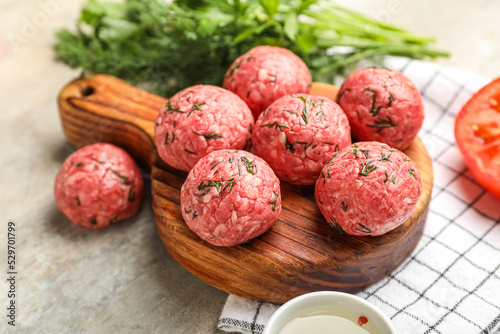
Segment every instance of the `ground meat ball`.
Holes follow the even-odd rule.
[[[400,72],[381,68],[367,68],[354,71],[345,81],[341,87],[337,97],[337,101],[348,117],[351,125],[353,137],[363,141],[379,141],[401,150],[406,149],[415,137],[423,124],[424,116],[423,102],[420,93],[409,79]]]
[[[116,222],[133,216],[139,208],[143,197],[144,189],[144,182],[137,165],[128,153],[116,146],[104,143],[99,143],[84,147],[70,155],[64,162],[56,177],[54,189],[55,198],[58,208],[74,223],[83,227],[95,229],[106,227]]]
[[[173,96],[161,110],[155,124],[155,137],[157,149],[160,156],[168,165],[181,170],[188,171],[193,167],[200,158],[213,151],[224,149],[246,149],[251,147],[251,131],[254,121],[252,114],[247,105],[236,95],[229,91],[219,87],[208,85],[197,85],[185,89]]]
[[[264,233],[276,222],[281,211],[281,198],[279,181],[272,170],[263,159],[245,151],[222,150],[213,152],[200,159],[189,174],[181,190],[181,206],[183,218],[189,227],[202,239],[216,246],[231,246],[245,242]]]
[[[374,236],[380,235],[392,230],[402,224],[411,214],[422,191],[421,179],[415,164],[405,154],[382,143],[376,142],[358,142],[335,154],[325,167],[316,183],[315,194],[316,201],[323,215],[329,224],[341,233],[363,236],[369,235]]]
[[[351,144],[350,126],[347,117],[338,105],[327,98],[301,94],[284,96],[272,103],[259,117],[255,125],[252,139],[256,154],[266,160],[280,179],[293,184],[304,185],[314,184],[323,168],[335,152]]]
[[[312,79],[306,64],[299,57],[289,50],[282,48],[270,46],[258,46],[237,58],[230,67],[226,74],[224,82],[224,87],[240,96],[248,105],[256,118],[264,110],[274,101],[282,96],[297,93],[309,93]]]

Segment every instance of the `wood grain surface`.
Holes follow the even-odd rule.
[[[265,234],[245,244],[231,247],[216,247],[203,241],[187,227],[182,218],[180,204],[180,189],[187,174],[169,167],[158,157],[154,143],[154,124],[158,111],[167,99],[146,92],[109,75],[95,75],[87,78],[74,79],[60,91],[58,102],[62,126],[70,142],[78,146],[82,146],[96,142],[109,142],[125,148],[144,168],[151,170],[153,205],[158,233],[170,254],[189,271],[208,283],[229,293],[253,299],[276,303],[283,303],[294,297],[311,291],[328,290],[355,292],[386,277],[409,256],[422,235],[431,194],[433,175],[431,160],[421,140],[416,138],[405,152],[417,165],[423,181],[423,192],[412,215],[403,225],[384,235],[376,237],[356,237],[339,234],[326,223],[315,202],[312,187],[295,186],[282,182],[282,211],[279,221]],[[337,87],[328,84],[313,83],[311,94],[335,98]]]

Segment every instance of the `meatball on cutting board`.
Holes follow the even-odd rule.
[[[279,181],[272,170],[264,160],[246,151],[222,150],[210,153],[200,160],[190,172],[181,189],[181,201],[182,215],[187,225],[202,239],[214,245],[221,246],[231,246],[245,242],[267,231],[278,219],[281,209],[281,195]]]
[[[258,46],[237,58],[230,67],[225,76],[223,87],[233,92],[242,98],[252,111],[255,118],[277,99],[285,95],[304,93],[309,93],[311,86],[312,77],[304,61],[288,49],[271,46]]]
[[[213,151],[224,149],[245,149],[251,147],[251,131],[254,121],[251,111],[245,103],[235,94],[225,89],[209,85],[196,85],[185,89],[174,95],[161,109],[155,124],[155,139],[158,152],[163,161],[175,168],[188,172],[200,158]]]

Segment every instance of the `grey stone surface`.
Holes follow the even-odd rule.
[[[62,162],[75,148],[68,143],[62,133],[57,111],[56,98],[60,88],[79,73],[56,61],[52,49],[54,41],[53,31],[60,26],[71,26],[77,16],[81,1],[55,0],[1,0],[0,5],[0,217],[0,309],[7,306],[6,259],[7,221],[12,218],[16,223],[17,297],[17,325],[15,329],[7,326],[4,311],[0,312],[0,332],[45,333],[221,333],[215,327],[227,294],[212,287],[193,276],[170,257],[156,233],[150,197],[146,197],[141,210],[137,216],[105,230],[89,231],[71,224],[56,208],[52,194],[53,180]],[[498,19],[500,2],[483,0],[472,3],[466,0],[452,2],[424,0],[419,2],[401,1],[399,10],[391,14],[390,21],[416,32],[437,36],[438,46],[453,52],[453,57],[439,62],[471,70],[489,76],[500,76],[500,63],[495,59],[500,53]],[[341,1],[368,14],[376,16],[391,8],[394,1]],[[18,43],[12,43],[12,33],[26,37]],[[27,21],[35,26],[31,31],[23,31]],[[46,11],[44,5],[56,2],[52,10]]]

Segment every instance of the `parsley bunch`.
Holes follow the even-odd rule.
[[[80,68],[87,72],[112,74],[163,96],[169,96],[183,88],[196,84],[221,84],[225,73],[235,58],[255,46],[265,44],[288,48],[303,58],[313,74],[314,80],[330,82],[339,70],[364,58],[380,55],[399,55],[415,58],[447,56],[445,52],[430,49],[426,46],[433,38],[418,36],[388,24],[378,22],[325,0],[179,0],[172,2],[164,0],[125,0],[121,2],[109,2],[97,0],[89,0],[84,7],[74,32],[64,29],[57,32],[58,41],[55,47],[56,54],[71,67]],[[342,53],[336,53],[329,49],[340,46],[345,48]]]

